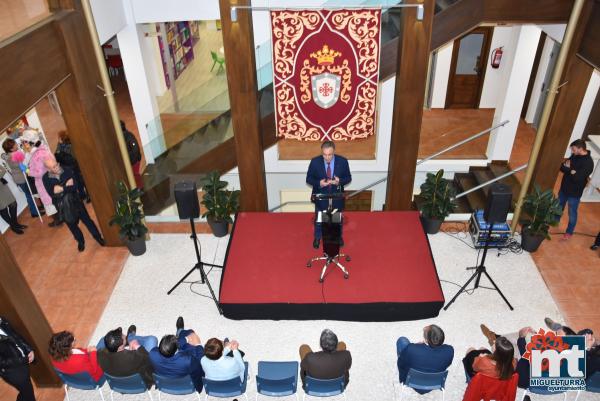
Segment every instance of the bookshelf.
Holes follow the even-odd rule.
[[[169,88],[171,84],[168,72],[168,64],[164,57],[165,51],[165,46],[168,46],[168,53],[171,59],[171,62],[174,68],[174,77],[176,80],[194,58],[193,48],[195,32],[194,22],[186,21],[181,21],[177,22],[164,22],[165,27],[167,43],[163,43],[163,39],[159,34],[158,39],[161,51],[161,55],[166,86]],[[157,32],[160,32],[160,24],[156,25]]]

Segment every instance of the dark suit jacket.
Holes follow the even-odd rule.
[[[198,392],[202,392],[202,378],[204,375],[198,355],[203,355],[203,347],[198,346],[198,351],[194,353],[179,350],[174,356],[169,358],[161,355],[158,347],[153,348],[149,353],[149,357],[156,374],[169,377],[178,377],[186,375],[190,375]]]
[[[348,161],[347,159],[339,155],[335,155],[334,170],[332,174],[340,179],[340,187],[336,188],[329,186],[321,188],[320,185],[320,181],[327,178],[326,170],[324,162],[323,156],[317,156],[311,160],[308,169],[306,179],[307,184],[312,185],[312,194],[335,192],[344,192],[344,186],[350,183],[352,179]],[[328,200],[322,200],[315,203],[319,211],[320,210],[326,210],[328,206]],[[342,210],[345,202],[340,198],[339,200],[334,200],[333,207]]]
[[[4,318],[0,316],[0,328],[10,340],[5,345],[10,347],[14,351],[12,352],[7,351],[5,356],[4,354],[4,350],[0,350],[0,369],[16,367],[16,366],[23,365],[28,363],[27,356],[32,350],[32,349],[21,335],[15,331],[8,321]],[[23,357],[13,358],[12,354],[19,355],[22,351]],[[20,352],[16,352],[14,349],[15,344]]]
[[[154,383],[152,375],[153,369],[147,352],[142,346],[136,350],[125,350],[118,352],[111,352],[107,349],[103,349],[98,352],[97,357],[98,361],[104,372],[112,376],[119,377],[124,377],[139,373],[149,389]]]
[[[332,379],[344,376],[345,378],[345,385],[347,385],[349,381],[349,370],[352,364],[352,360],[350,352],[346,350],[329,353],[322,351],[308,353],[301,362],[300,371],[303,384],[307,375],[317,379]]]
[[[447,369],[452,362],[454,354],[454,350],[452,346],[446,344],[436,347],[430,347],[429,345],[422,343],[419,344],[411,343],[404,349],[398,359],[399,378],[400,382],[404,383],[410,368],[424,372],[441,372]]]

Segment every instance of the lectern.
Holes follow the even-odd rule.
[[[341,232],[343,221],[342,211],[334,210],[332,204],[334,199],[342,199],[345,197],[344,193],[336,192],[337,193],[319,194],[313,194],[313,201],[324,200],[328,200],[328,206],[327,210],[318,212],[316,216],[316,223],[322,225],[322,238],[323,256],[314,257],[307,262],[306,267],[311,268],[313,262],[323,260],[325,262],[320,275],[319,282],[323,282],[325,276],[330,265],[332,264],[338,267],[343,272],[345,280],[349,278],[349,274],[345,267],[340,262],[340,258],[344,258],[348,263],[351,259],[350,256],[340,252],[341,240]]]

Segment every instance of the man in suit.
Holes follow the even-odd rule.
[[[405,337],[400,337],[397,341],[397,354],[398,358],[397,362],[400,382],[404,383],[407,377],[408,371],[412,368],[419,371],[432,373],[441,372],[447,369],[452,362],[454,354],[454,350],[452,346],[444,344],[445,335],[442,329],[434,324],[423,328],[424,342],[418,343],[412,343]],[[427,391],[417,391],[422,394],[429,392]]]
[[[322,331],[320,338],[320,344],[322,351],[315,352],[306,344],[301,345],[299,350],[301,362],[300,367],[300,373],[303,384],[307,375],[313,378],[320,379],[332,379],[344,376],[344,386],[348,385],[349,377],[349,371],[351,367],[352,361],[350,352],[346,350],[346,344],[343,342],[339,342],[337,337],[329,328]]]
[[[34,353],[31,347],[27,343],[12,327],[6,319],[0,317],[0,377],[9,384],[19,391],[16,401],[35,401],[35,397],[33,388],[30,377],[29,366],[34,360]]]
[[[105,348],[98,351],[97,358],[101,367],[106,374],[117,377],[124,377],[139,373],[149,389],[154,383],[152,375],[153,371],[152,365],[149,358],[148,351],[136,340],[129,341],[128,350],[126,347],[126,338],[120,327],[108,332],[104,338]]]
[[[331,141],[324,141],[321,146],[322,155],[316,157],[311,160],[308,168],[306,180],[307,184],[312,185],[312,195],[317,194],[323,194],[340,192],[344,192],[344,186],[350,183],[352,179],[348,161],[347,159],[339,155],[335,155],[335,144]],[[320,223],[316,222],[317,212],[327,210],[329,204],[328,200],[315,200],[315,222],[313,248],[318,249],[322,233]],[[342,211],[344,207],[344,199],[337,199],[333,201],[333,208]]]
[[[204,349],[198,336],[193,330],[189,330],[183,329],[183,320],[180,316],[177,321],[177,335],[167,335],[162,338],[158,347],[153,348],[149,353],[149,357],[156,374],[168,377],[179,377],[187,375],[191,377],[197,392],[202,392],[202,378],[204,374],[201,366],[200,361],[204,355]]]

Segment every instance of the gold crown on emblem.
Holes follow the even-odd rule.
[[[310,57],[315,58],[319,65],[328,65],[333,64],[335,57],[341,56],[341,52],[330,49],[328,45],[324,43],[322,50],[319,50],[310,54]]]

